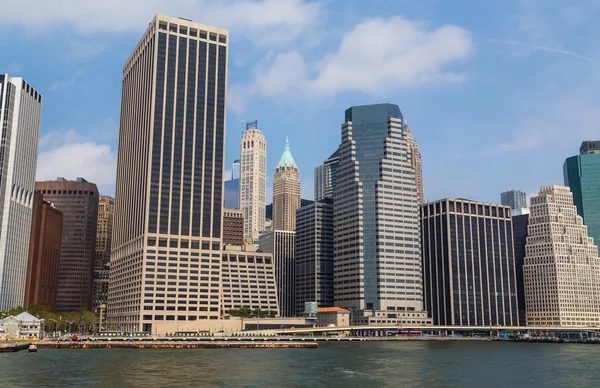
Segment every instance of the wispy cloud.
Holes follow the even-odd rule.
[[[69,79],[62,81],[55,81],[49,86],[49,90],[55,91],[56,90],[64,88],[71,85],[75,82],[75,80],[81,76],[86,73],[82,70],[77,70]]]
[[[535,51],[541,51],[570,57],[586,61],[592,63],[600,63],[600,59],[595,59],[572,51],[542,46],[520,42],[511,40],[495,39],[489,38],[484,40],[492,43],[496,43],[505,45],[522,47],[528,49]]]

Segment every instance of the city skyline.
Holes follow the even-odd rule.
[[[349,2],[347,9],[333,11],[330,5],[317,1],[289,1],[279,17],[258,26],[239,18],[239,7],[207,1],[203,6],[184,6],[176,0],[159,11],[232,28],[232,65],[226,166],[237,158],[236,146],[241,122],[250,117],[260,119],[268,144],[281,144],[287,132],[298,149],[312,148],[295,156],[303,175],[303,198],[311,198],[312,170],[328,156],[339,141],[339,119],[335,112],[360,103],[392,101],[399,104],[409,120],[423,155],[426,200],[457,196],[497,203],[496,194],[515,186],[532,195],[541,184],[562,183],[560,167],[565,158],[574,154],[581,140],[595,138],[595,113],[589,110],[598,98],[593,92],[600,77],[593,65],[596,56],[589,38],[596,29],[586,17],[574,21],[567,19],[586,7],[580,4],[545,7],[539,0],[500,9],[488,4],[469,4],[470,13],[463,15],[440,0],[425,4],[381,4],[365,9],[359,2]],[[119,98],[118,72],[137,41],[137,33],[157,10],[138,5],[124,9],[122,16],[107,23],[81,24],[74,13],[61,16],[60,7],[41,17],[40,23],[25,25],[25,13],[0,28],[11,38],[6,41],[9,52],[14,46],[17,56],[0,58],[0,66],[29,79],[48,99],[43,121],[38,179],[84,176],[97,183],[102,193],[114,195]],[[328,53],[337,58],[346,54],[343,44],[360,31],[391,30],[403,27],[428,41],[442,28],[450,28],[451,36],[464,48],[455,59],[438,58],[439,72],[420,72],[428,82],[414,85],[387,73],[366,77],[359,90],[349,90],[333,78],[330,99],[323,99],[324,91],[315,92],[313,104],[300,95],[295,99],[281,95],[289,84],[279,85],[276,70],[288,63],[305,63],[308,73],[320,74],[314,65],[323,58],[319,53]],[[273,14],[269,2],[250,1],[247,15]],[[289,76],[298,74],[297,85],[315,85],[314,78],[306,77],[294,66]],[[69,154],[81,159],[79,174],[71,162],[67,166],[60,156]],[[473,174],[449,181],[450,172],[473,167]],[[391,53],[393,59],[402,60],[418,42],[407,41],[407,50]],[[242,110],[236,103],[246,93],[257,93]],[[71,39],[65,46],[60,31],[72,24]],[[273,171],[278,154],[269,155],[268,171]],[[497,177],[487,185],[477,184],[490,173]],[[102,4],[93,6],[100,16],[109,13]],[[32,53],[47,54],[44,63],[38,63]],[[99,98],[78,98],[93,89]],[[558,135],[567,126],[574,139]],[[30,35],[12,36],[22,26]],[[64,104],[74,107],[69,115],[62,114]],[[332,28],[332,13],[343,15]],[[519,174],[511,174],[499,167],[505,165],[507,170],[519,168]],[[364,66],[366,74],[374,68],[369,62]],[[304,61],[291,62],[296,54]],[[46,26],[41,40],[39,26]],[[254,77],[264,73],[260,84]],[[431,115],[430,106],[436,106],[436,113]],[[272,177],[268,175],[268,187],[272,186]],[[323,82],[333,76],[322,75]],[[483,86],[488,92],[476,92]],[[304,139],[294,139],[302,132]]]

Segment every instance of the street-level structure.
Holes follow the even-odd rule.
[[[0,74],[0,128],[2,135],[0,146],[0,311],[5,311],[20,306],[23,302],[27,271],[36,168],[38,143],[40,128],[42,97],[33,87],[22,78],[14,77],[7,74]]]
[[[221,252],[228,46],[228,31],[179,18],[156,15],[123,67],[123,72],[120,128],[108,305],[108,319],[124,331],[171,332],[188,327],[219,327]]]

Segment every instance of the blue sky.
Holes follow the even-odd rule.
[[[500,0],[496,1],[398,0],[333,0],[313,1],[291,0],[236,1],[196,0],[106,0],[101,2],[64,0],[4,0],[0,30],[0,71],[26,78],[44,97],[37,179],[83,176],[99,185],[101,192],[113,194],[117,153],[121,73],[123,64],[155,13],[185,17],[201,23],[230,29],[229,85],[227,125],[227,166],[238,157],[242,122],[258,119],[267,139],[269,184],[289,134],[291,150],[301,170],[303,198],[312,198],[314,167],[336,150],[345,108],[355,105],[385,102],[398,103],[422,150],[426,201],[454,196],[498,203],[501,190],[518,189],[534,195],[542,184],[562,184],[562,164],[565,158],[576,153],[582,140],[600,138],[600,24],[600,2],[593,0]]]

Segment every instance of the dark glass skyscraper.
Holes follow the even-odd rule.
[[[580,150],[580,155],[573,156],[566,159],[563,168],[565,186],[569,186],[573,195],[573,199],[578,213],[582,218],[588,229],[588,236],[593,238],[595,245],[600,246],[600,141],[587,141],[582,143]]]
[[[433,319],[433,325],[480,326],[489,326],[493,325],[512,326],[519,325],[519,319],[511,212],[509,207],[460,199],[445,199],[423,205],[422,215],[423,249],[423,269],[425,304]]]
[[[519,317],[519,324],[525,326],[526,322],[525,292],[524,287],[524,276],[523,269],[526,252],[525,246],[528,234],[528,226],[529,214],[524,214],[520,215],[512,216],[513,230],[514,251],[515,259],[515,270],[517,286],[518,311]]]
[[[177,328],[198,327],[196,320],[217,320],[219,316],[219,303],[225,136],[225,112],[227,83],[228,31],[192,22],[186,19],[156,15],[125,65],[123,71],[121,115],[115,205],[114,227],[109,290],[109,319],[129,331],[173,332]],[[199,275],[199,262],[206,269]]]

